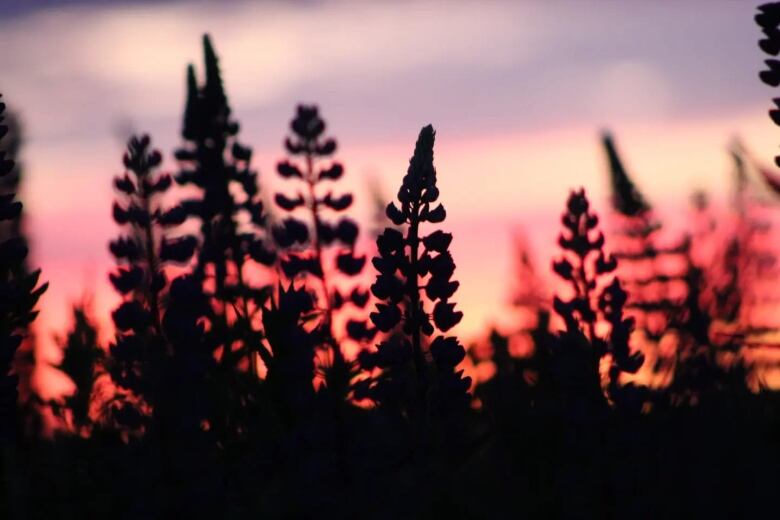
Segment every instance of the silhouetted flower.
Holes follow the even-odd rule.
[[[620,213],[627,216],[636,216],[647,212],[650,208],[642,195],[638,190],[627,174],[615,147],[612,135],[608,133],[603,133],[602,138],[603,144],[606,151],[608,160],[612,190],[612,206]]]
[[[612,136],[606,132],[602,138],[608,161],[608,168],[611,181],[613,232],[609,235],[614,259],[621,263],[617,273],[630,295],[627,308],[638,321],[637,325],[651,340],[658,340],[669,325],[679,320],[683,312],[685,265],[685,257],[690,245],[686,237],[671,244],[660,245],[659,237],[662,227],[649,204],[632,181],[618,153]],[[606,273],[615,269],[608,266],[597,264],[597,268]]]
[[[272,229],[277,245],[286,250],[281,262],[283,271],[289,280],[302,279],[305,283],[313,278],[316,282],[318,303],[322,316],[320,324],[325,342],[332,355],[331,368],[326,371],[326,383],[332,391],[334,386],[346,391],[349,381],[328,381],[335,373],[334,366],[346,366],[333,323],[334,310],[341,309],[347,301],[339,291],[338,274],[351,278],[361,273],[366,261],[365,257],[356,255],[354,247],[358,234],[358,226],[346,216],[336,220],[327,214],[338,215],[352,206],[353,196],[348,193],[334,195],[331,184],[342,177],[344,169],[339,162],[326,162],[337,149],[336,140],[324,136],[326,125],[316,106],[299,105],[290,124],[291,135],[285,139],[285,147],[291,157],[278,163],[277,170],[280,176],[291,181],[296,178],[299,187],[292,196],[282,193],[275,194],[275,202],[283,211],[293,213]],[[348,336],[357,341],[368,339],[374,334],[364,322],[361,326],[353,319],[347,330]],[[306,209],[305,221],[294,215],[299,208]],[[348,371],[342,371],[343,378],[352,378]],[[327,251],[332,248],[336,251],[329,255]]]
[[[11,373],[12,360],[23,339],[22,335],[37,314],[34,308],[39,298],[45,291],[48,284],[38,285],[40,275],[40,271],[28,272],[24,263],[28,250],[24,239],[19,234],[8,238],[2,236],[0,244],[0,441],[8,440],[16,429],[16,412],[18,393],[18,375]],[[0,224],[9,222],[13,224],[20,217],[22,206],[20,202],[15,201],[12,192],[0,196]],[[14,171],[15,164],[5,150],[0,150],[0,179],[4,179]],[[8,128],[4,123],[5,104],[0,101],[0,140],[8,133]]]
[[[203,36],[205,78],[200,83],[191,64],[187,70],[187,97],[182,129],[183,145],[174,153],[181,167],[175,178],[177,184],[198,188],[198,196],[183,200],[181,204],[188,216],[200,223],[199,247],[193,273],[194,279],[200,280],[211,304],[205,341],[219,359],[219,374],[212,374],[220,405],[211,410],[218,415],[210,419],[212,430],[222,443],[245,436],[249,406],[253,401],[249,387],[257,384],[259,371],[257,354],[263,334],[258,328],[260,311],[271,293],[271,285],[252,285],[246,267],[253,262],[269,267],[275,263],[276,257],[272,243],[266,235],[266,214],[258,184],[258,173],[251,167],[252,149],[238,141],[239,125],[234,119],[223,84],[218,59],[208,35]],[[191,242],[167,243],[166,256],[177,260],[188,251]],[[241,366],[248,361],[249,377]]]
[[[251,168],[252,149],[236,141],[240,126],[231,117],[231,111],[223,86],[217,58],[208,35],[203,36],[205,71],[205,83],[199,85],[192,65],[187,69],[187,100],[182,131],[186,144],[174,153],[182,166],[175,180],[182,185],[191,185],[200,189],[202,197],[183,200],[181,205],[187,215],[199,219],[201,226],[201,240],[195,272],[198,277],[205,277],[208,270],[213,268],[214,296],[217,300],[238,305],[245,312],[248,301],[234,302],[236,296],[246,292],[247,283],[244,278],[243,267],[248,259],[270,267],[275,261],[275,253],[261,232],[266,219],[258,185],[258,173]],[[230,266],[235,269],[235,280],[229,276]],[[252,292],[267,294],[268,290]],[[248,223],[241,215],[249,216]],[[176,245],[181,248],[190,243]],[[264,301],[258,301],[258,309]]]
[[[554,346],[554,361],[564,384],[575,388],[583,385],[577,392],[582,392],[582,397],[599,401],[600,389],[599,365],[602,357],[609,354],[615,369],[609,372],[615,387],[620,372],[635,373],[645,360],[641,353],[632,353],[629,344],[629,337],[634,324],[633,318],[624,318],[624,308],[628,297],[615,276],[608,284],[603,280],[617,268],[617,262],[603,251],[604,236],[598,229],[598,218],[591,210],[583,189],[571,192],[562,221],[565,231],[560,235],[559,243],[563,250],[562,256],[553,263],[554,271],[569,285],[572,296],[568,299],[554,298],[554,310],[563,318],[567,330],[559,336]],[[604,337],[598,335],[595,329],[600,315],[610,326],[608,336]]]
[[[415,369],[417,390],[417,406],[421,410],[427,409],[429,397],[429,368],[424,350],[427,337],[433,336],[436,328],[442,331],[448,331],[461,320],[462,315],[449,300],[458,287],[458,282],[451,281],[456,266],[448,249],[453,236],[438,230],[421,237],[421,225],[425,223],[438,223],[444,220],[446,213],[441,203],[435,205],[439,196],[433,162],[434,128],[429,125],[421,130],[407,171],[398,194],[399,206],[392,202],[386,208],[387,216],[395,225],[406,225],[406,235],[394,228],[386,228],[377,239],[378,256],[372,261],[379,274],[371,288],[373,295],[384,302],[376,304],[376,311],[371,314],[371,320],[380,331],[389,332],[401,324],[403,332],[409,339],[387,345],[409,345]],[[469,400],[467,392],[471,379],[454,370],[462,358],[463,349],[454,337],[436,336],[430,346],[435,362],[435,402],[448,410],[453,403],[465,406]],[[377,384],[363,383],[363,393],[379,398],[385,391],[380,380]],[[433,306],[431,322],[421,290]],[[381,366],[365,353],[361,360],[369,365]],[[381,348],[373,357],[380,356]]]
[[[124,228],[127,234],[110,243],[110,249],[118,264],[117,270],[109,275],[112,284],[124,300],[111,315],[118,331],[114,344],[110,348],[109,370],[115,383],[132,397],[133,401],[123,401],[116,409],[123,409],[128,418],[127,409],[138,405],[155,407],[158,403],[163,367],[169,352],[162,333],[162,304],[167,284],[165,266],[171,264],[187,264],[193,255],[198,240],[192,235],[169,237],[175,227],[183,222],[183,208],[178,205],[167,209],[163,207],[161,200],[171,185],[170,175],[156,172],[162,161],[162,155],[151,147],[150,137],[144,136],[129,138],[123,160],[126,172],[114,179],[114,186],[118,192],[118,197],[113,206],[114,221]],[[138,416],[145,415],[136,409]]]
[[[756,23],[760,26],[765,38],[759,40],[759,47],[766,53],[772,56],[777,56],[780,51],[780,4],[774,2],[758,6],[759,13],[755,17]],[[774,58],[765,60],[767,69],[760,71],[759,76],[762,82],[774,88],[780,86],[780,61]],[[775,124],[780,125],[780,98],[772,99],[776,106],[775,109],[770,110],[769,114]],[[780,167],[780,156],[775,156],[775,161]]]

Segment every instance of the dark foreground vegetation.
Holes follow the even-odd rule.
[[[599,220],[582,189],[571,191],[561,219],[560,253],[552,268],[561,281],[557,296],[547,298],[524,251],[520,251],[513,303],[519,316],[516,330],[491,333],[487,341],[465,348],[451,331],[463,317],[455,303],[458,287],[434,161],[435,129],[422,127],[395,198],[385,206],[372,249],[348,213],[354,197],[338,187],[346,169],[333,158],[338,148],[316,106],[297,106],[277,169],[286,191],[266,194],[228,102],[214,49],[206,36],[204,72],[187,69],[188,88],[175,175],[159,172],[163,157],[146,135],[129,139],[112,211],[120,233],[109,246],[117,264],[109,279],[122,299],[112,316],[116,331],[111,345],[101,345],[87,306],[74,308],[73,328],[62,339],[63,357],[58,367],[74,382],[74,393],[47,403],[29,388],[34,309],[46,286],[40,273],[27,266],[21,204],[14,198],[22,168],[14,163],[20,136],[12,120],[0,128],[0,292],[0,518],[608,518],[752,517],[776,508],[780,454],[780,394],[763,385],[761,368],[748,353],[778,347],[775,326],[755,319],[762,307],[772,307],[777,268],[771,243],[771,211],[751,199],[749,174],[757,165],[740,146],[733,149],[735,175],[733,212],[713,217],[703,194],[696,197],[688,233],[670,241],[653,209],[628,176],[611,135],[603,139],[613,191],[607,224]],[[780,5],[766,5],[755,18],[766,35],[759,47],[772,56],[780,53]],[[780,62],[770,58],[761,80],[780,87]],[[780,187],[766,171],[763,179],[776,196]],[[780,126],[780,108],[769,113]]]

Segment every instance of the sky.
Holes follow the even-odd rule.
[[[547,274],[567,190],[584,185],[599,210],[606,208],[605,160],[597,138],[603,129],[612,130],[636,182],[663,215],[681,214],[693,189],[703,188],[723,199],[729,178],[728,142],[738,134],[759,159],[770,162],[779,137],[766,114],[772,93],[756,77],[764,59],[756,44],[760,34],[752,19],[757,2],[721,0],[650,2],[639,0],[569,0],[450,2],[244,2],[0,1],[0,89],[6,102],[22,117],[27,141],[22,159],[27,177],[22,196],[28,216],[34,259],[52,285],[42,301],[39,335],[45,343],[68,325],[68,306],[90,294],[97,314],[105,321],[116,299],[106,281],[112,263],[106,244],[118,232],[110,218],[112,177],[121,172],[122,140],[130,130],[148,132],[165,156],[164,170],[176,170],[170,155],[178,143],[187,63],[200,67],[201,34],[212,34],[235,117],[242,123],[242,140],[255,148],[254,163],[267,196],[276,190],[274,164],[283,157],[282,140],[297,102],[317,102],[340,146],[338,157],[346,165],[348,184],[356,191],[358,218],[369,213],[367,185],[373,180],[391,197],[401,181],[419,128],[431,122],[437,130],[436,160],[442,197],[449,213],[444,229],[454,232],[453,253],[461,286],[457,299],[466,317],[457,332],[474,338],[490,323],[501,322],[512,274],[512,234],[520,229],[528,237],[540,270]]]

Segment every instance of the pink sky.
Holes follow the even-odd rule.
[[[105,320],[113,300],[106,274],[111,265],[106,243],[117,232],[110,219],[111,177],[121,171],[122,128],[148,131],[166,156],[166,168],[176,168],[169,156],[177,143],[186,63],[199,60],[201,32],[210,31],[221,58],[226,86],[246,143],[255,146],[255,160],[266,196],[274,193],[274,163],[282,157],[281,141],[297,101],[317,102],[341,146],[339,154],[358,199],[357,216],[367,215],[366,181],[375,177],[391,196],[403,176],[418,128],[430,121],[438,130],[436,161],[448,219],[443,227],[454,233],[453,252],[461,285],[457,300],[466,316],[458,332],[469,338],[500,317],[510,284],[512,229],[522,224],[534,247],[540,269],[545,269],[554,250],[558,218],[569,188],[583,185],[603,209],[607,179],[597,133],[607,126],[615,131],[620,148],[641,189],[667,216],[680,212],[693,188],[705,188],[722,197],[730,168],[725,146],[738,133],[760,158],[769,162],[779,139],[766,115],[770,94],[756,79],[762,60],[752,19],[755,2],[706,1],[702,2],[582,1],[574,2],[413,2],[399,10],[396,2],[352,3],[159,2],[80,5],[0,16],[2,91],[7,102],[22,115],[28,139],[23,158],[27,179],[23,194],[34,244],[34,257],[52,286],[41,302],[40,334],[46,339],[68,323],[68,305],[90,291],[97,311]]]

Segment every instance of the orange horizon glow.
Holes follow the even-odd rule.
[[[558,252],[559,217],[569,188],[561,186],[558,174],[531,184],[522,182],[523,172],[550,167],[574,187],[579,179],[595,202],[598,213],[608,220],[605,164],[596,138],[586,139],[586,129],[567,129],[543,133],[480,137],[450,141],[440,133],[435,157],[443,199],[449,216],[441,228],[454,234],[452,250],[457,265],[456,277],[461,284],[456,300],[465,317],[454,331],[467,344],[478,340],[493,326],[504,328],[513,315],[507,304],[510,294],[513,256],[512,233],[520,229],[527,235],[539,274],[549,287],[554,281],[549,265]],[[108,273],[115,264],[108,253],[107,242],[120,232],[110,218],[111,176],[105,173],[106,189],[99,202],[68,210],[65,203],[54,195],[58,188],[49,184],[50,196],[55,202],[50,213],[44,209],[32,214],[28,225],[34,240],[35,261],[52,285],[41,301],[41,315],[37,323],[43,360],[55,361],[59,355],[52,336],[66,332],[70,318],[70,305],[90,299],[103,346],[111,341],[113,328],[109,314],[120,300],[108,282]],[[746,129],[745,135],[754,135],[755,149],[765,149],[761,142],[771,140],[770,132],[760,133],[764,118],[754,117],[741,120],[696,121],[665,126],[629,128],[620,135],[637,136],[633,141],[626,138],[619,141],[640,187],[650,197],[655,193],[674,190],[664,184],[680,183],[688,171],[717,171],[718,177],[712,181],[715,203],[726,198],[731,164],[717,128],[729,125]],[[343,189],[356,192],[355,217],[366,223],[371,210],[359,172],[389,172],[381,178],[385,195],[394,196],[392,177],[399,181],[405,170],[412,142],[343,150],[337,155],[347,168]],[[503,174],[521,179],[517,184],[530,204],[515,207],[509,180],[472,190],[472,174],[480,165],[489,171],[500,170],[500,164],[514,164],[518,170]],[[686,212],[689,194],[696,186],[697,176],[688,176],[690,190],[680,190],[676,198],[660,200],[658,209],[672,236],[677,232],[673,217]],[[257,157],[267,198],[275,185],[273,163],[282,156],[282,152]],[[663,183],[643,185],[649,177],[644,171],[674,171]],[[72,258],[59,256],[73,236],[82,247],[68,251]],[[88,221],[98,224],[85,236],[82,225]],[[38,382],[50,377],[46,368],[35,377]],[[695,152],[683,155],[673,151],[682,146]],[[173,171],[176,165],[166,161],[163,170]],[[552,155],[557,148],[567,149],[567,154]],[[372,246],[364,243],[361,247],[368,252]],[[115,167],[109,174],[117,174],[122,170]],[[498,198],[496,205],[486,202]]]

